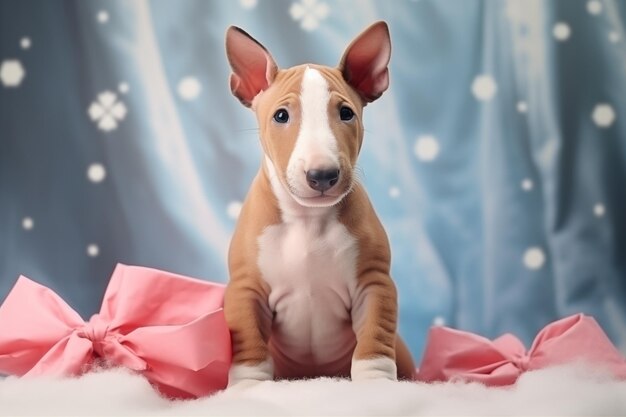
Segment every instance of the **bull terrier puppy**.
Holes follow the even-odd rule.
[[[412,379],[415,369],[410,353],[397,334],[397,297],[395,285],[390,277],[390,249],[386,233],[354,171],[363,139],[363,107],[382,95],[389,85],[388,65],[391,49],[388,27],[385,22],[377,22],[360,34],[347,48],[337,68],[309,64],[280,70],[269,52],[241,28],[231,27],[226,32],[226,52],[231,67],[230,86],[233,94],[256,113],[263,155],[260,169],[253,182],[242,208],[229,250],[229,280],[225,297],[225,316],[232,335],[233,363],[229,373],[229,386],[245,381],[328,376],[360,380],[377,378]]]

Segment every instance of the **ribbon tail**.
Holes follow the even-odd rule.
[[[73,334],[62,339],[46,352],[41,359],[23,376],[42,376],[44,375],[57,376],[78,375],[88,370],[93,360],[93,350],[91,341],[76,336]]]
[[[223,309],[202,316],[188,324],[168,326],[155,326],[139,328],[120,339],[120,342],[149,364],[145,376],[160,387],[165,392],[172,392],[177,396],[187,393],[183,396],[201,396],[209,394],[216,390],[225,388],[231,359],[231,350],[230,333],[225,321]]]

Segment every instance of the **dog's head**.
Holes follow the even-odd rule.
[[[353,172],[363,139],[362,107],[381,96],[389,84],[388,65],[391,49],[388,27],[385,22],[377,22],[360,34],[347,48],[337,68],[308,64],[281,70],[264,47],[244,31],[236,27],[229,27],[226,36],[226,51],[232,70],[230,84],[232,92],[244,105],[252,108],[257,115],[266,167],[290,196],[302,206],[313,207],[331,206],[339,202],[351,189],[354,176]]]

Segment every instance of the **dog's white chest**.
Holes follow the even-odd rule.
[[[357,248],[356,241],[344,225],[334,219],[315,219],[297,220],[268,227],[259,238],[259,255],[258,262],[263,278],[270,285],[269,305],[274,315],[271,343],[277,375],[289,376],[291,367],[299,367],[293,371],[302,373],[302,366],[327,367],[327,372],[335,372],[349,363],[355,341],[351,323],[352,300],[356,287],[356,268]]]

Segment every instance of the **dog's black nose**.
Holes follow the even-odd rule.
[[[313,169],[306,172],[306,178],[308,183],[311,188],[317,191],[323,192],[331,188],[338,182],[339,176],[339,169],[333,169],[321,170]]]

